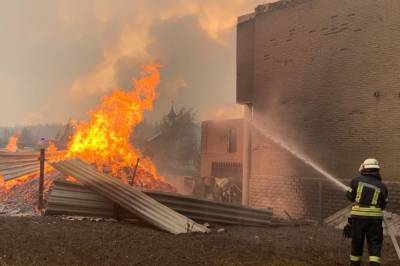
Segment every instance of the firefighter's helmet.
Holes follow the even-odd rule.
[[[369,158],[365,160],[361,165],[359,171],[361,171],[365,169],[380,169],[379,163],[376,159],[372,158]]]

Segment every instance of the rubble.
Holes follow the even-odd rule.
[[[61,216],[59,217],[63,220],[76,221],[83,221],[100,222],[116,222],[118,221],[112,218],[102,218],[96,217],[78,216]]]
[[[25,178],[13,180],[11,184],[3,184],[3,186],[0,186],[0,215],[19,216],[34,216],[41,215],[41,212],[37,209],[38,203],[38,175],[30,175]],[[58,174],[55,170],[47,174],[45,179],[44,200],[47,201],[48,194],[50,190],[54,180]]]
[[[200,232],[204,233],[209,232],[209,229],[178,213],[155,200],[138,189],[128,185],[116,179],[106,175],[100,172],[95,168],[78,159],[73,159],[54,163],[53,166],[67,176],[72,176],[76,178],[81,182],[101,195],[122,207],[131,213],[139,217],[153,225],[163,230],[176,234],[195,232]]]
[[[9,201],[4,201],[0,202],[0,215],[15,216],[33,216],[38,215],[38,211],[37,210],[32,204],[28,203],[22,203],[18,201],[12,200],[7,200]]]
[[[343,229],[344,227],[347,223],[350,216],[350,213],[351,205],[345,208],[340,210],[334,214],[324,220],[324,224],[338,229]],[[397,213],[387,212],[386,210],[385,215],[386,219],[389,223],[395,236],[400,237],[400,215],[396,214]],[[387,234],[387,232],[385,224],[384,225],[384,233]]]
[[[172,193],[168,193],[148,191],[142,191],[146,194],[162,204],[198,222],[203,222],[203,227],[212,228],[214,224],[226,224],[252,226],[290,226],[310,224],[308,221],[295,220],[291,221],[279,220],[273,217],[271,210],[262,210],[231,204],[199,199]],[[89,188],[82,185],[61,179],[56,179],[50,193],[45,215],[75,215],[97,217],[114,217],[119,220],[123,220],[135,218],[134,214],[130,213]]]

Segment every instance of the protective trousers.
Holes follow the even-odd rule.
[[[365,237],[367,238],[370,265],[380,265],[381,248],[382,248],[383,237],[382,218],[372,218],[356,217],[352,217],[352,249],[350,258],[351,260],[351,265],[355,266],[360,265],[363,252],[363,248]]]

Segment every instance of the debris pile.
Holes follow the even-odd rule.
[[[36,206],[38,205],[38,177],[35,173],[22,178],[14,180],[0,186],[0,215],[19,216],[29,216],[40,215],[41,213]],[[44,198],[46,202],[48,193],[54,180],[58,174],[55,170],[51,172],[47,173],[45,180],[44,189]]]
[[[100,172],[92,166],[78,159],[74,159],[58,162],[53,164],[54,167],[65,175],[74,177],[88,187],[92,189],[101,195],[111,200],[131,213],[157,227],[170,233],[177,234],[195,232],[200,232],[204,233],[209,232],[209,229],[178,213],[148,196],[138,189],[128,185],[117,179],[104,174]]]
[[[85,219],[96,221],[104,219],[141,219],[163,230],[176,234],[194,232],[210,232],[210,228],[197,222],[205,222],[219,224],[228,224],[252,226],[288,226],[310,224],[306,221],[286,221],[273,218],[272,210],[260,210],[237,205],[198,199],[165,192],[145,191],[146,187],[136,187],[101,172],[97,168],[78,159],[51,162],[45,178],[45,193],[44,198],[47,203],[45,215],[63,215],[69,219]],[[36,207],[38,203],[38,173],[34,173],[8,181],[1,186],[0,201],[0,214],[21,216],[42,214],[40,210]]]
[[[304,224],[304,222],[298,221],[290,221],[290,223],[272,218],[272,210],[261,210],[230,204],[194,198],[177,194],[147,191],[142,191],[147,195],[168,207],[183,215],[196,221],[209,223],[254,226],[264,226]],[[131,213],[115,204],[110,200],[82,185],[63,180],[58,179],[54,181],[54,185],[50,194],[45,215],[71,215],[101,217],[113,217],[121,220],[126,219],[137,218]]]
[[[349,216],[350,216],[351,205],[345,208],[340,210],[334,214],[324,220],[324,224],[328,226],[334,227],[338,229],[343,229],[346,224],[347,224]],[[385,216],[392,229],[392,230],[396,236],[400,237],[400,215],[396,214],[397,213],[386,212]],[[386,230],[385,230],[385,234],[387,234]],[[384,227],[385,228],[385,224]]]

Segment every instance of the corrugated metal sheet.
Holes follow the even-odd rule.
[[[37,162],[37,165],[33,165],[15,166],[9,166],[8,169],[0,169],[0,175],[3,177],[4,181],[7,181],[24,176],[30,174],[32,174],[39,171],[39,162]]]
[[[1,151],[0,154],[0,158],[19,159],[23,158],[28,159],[36,159],[38,158],[40,154],[39,151],[33,152],[5,152]],[[52,157],[63,156],[66,154],[66,151],[56,151],[58,152],[46,153],[46,157],[48,158]]]
[[[59,181],[55,180],[47,202],[45,215],[75,215],[84,216],[103,217],[110,218],[115,216],[115,205],[110,200],[91,190],[81,185],[65,181]]]
[[[174,210],[196,221],[202,221],[212,223],[216,223],[255,226],[293,225],[295,222],[280,221],[272,219],[272,212],[269,210],[261,210],[234,205],[188,197],[170,193],[152,192],[144,192],[154,199]],[[108,200],[87,188],[81,185],[61,180],[56,180],[50,194],[46,210],[46,214],[51,215],[75,215],[107,217],[112,217],[129,218],[133,216],[122,209],[117,212],[116,206]]]
[[[262,210],[240,206],[239,205],[227,204],[219,202],[199,199],[190,197],[158,192],[145,192],[151,197],[173,209],[195,220],[216,223],[243,225],[256,226],[270,226],[276,224],[277,221],[272,222],[272,211],[268,210]]]
[[[209,229],[178,213],[148,196],[141,191],[105,174],[101,173],[91,166],[78,159],[57,162],[51,165],[64,174],[72,176],[76,178],[86,186],[132,213],[154,225],[159,228],[175,234],[194,232],[208,232]]]
[[[347,222],[347,218],[350,216],[351,206],[351,205],[348,206],[340,210],[328,217],[324,219],[323,223],[326,225],[333,226],[338,226],[343,223],[345,222],[345,223]]]
[[[0,152],[0,176],[2,176],[5,182],[17,178],[30,174],[33,174],[39,171],[39,152]],[[60,152],[46,153],[46,161],[54,161],[64,157],[66,151],[58,151]]]

